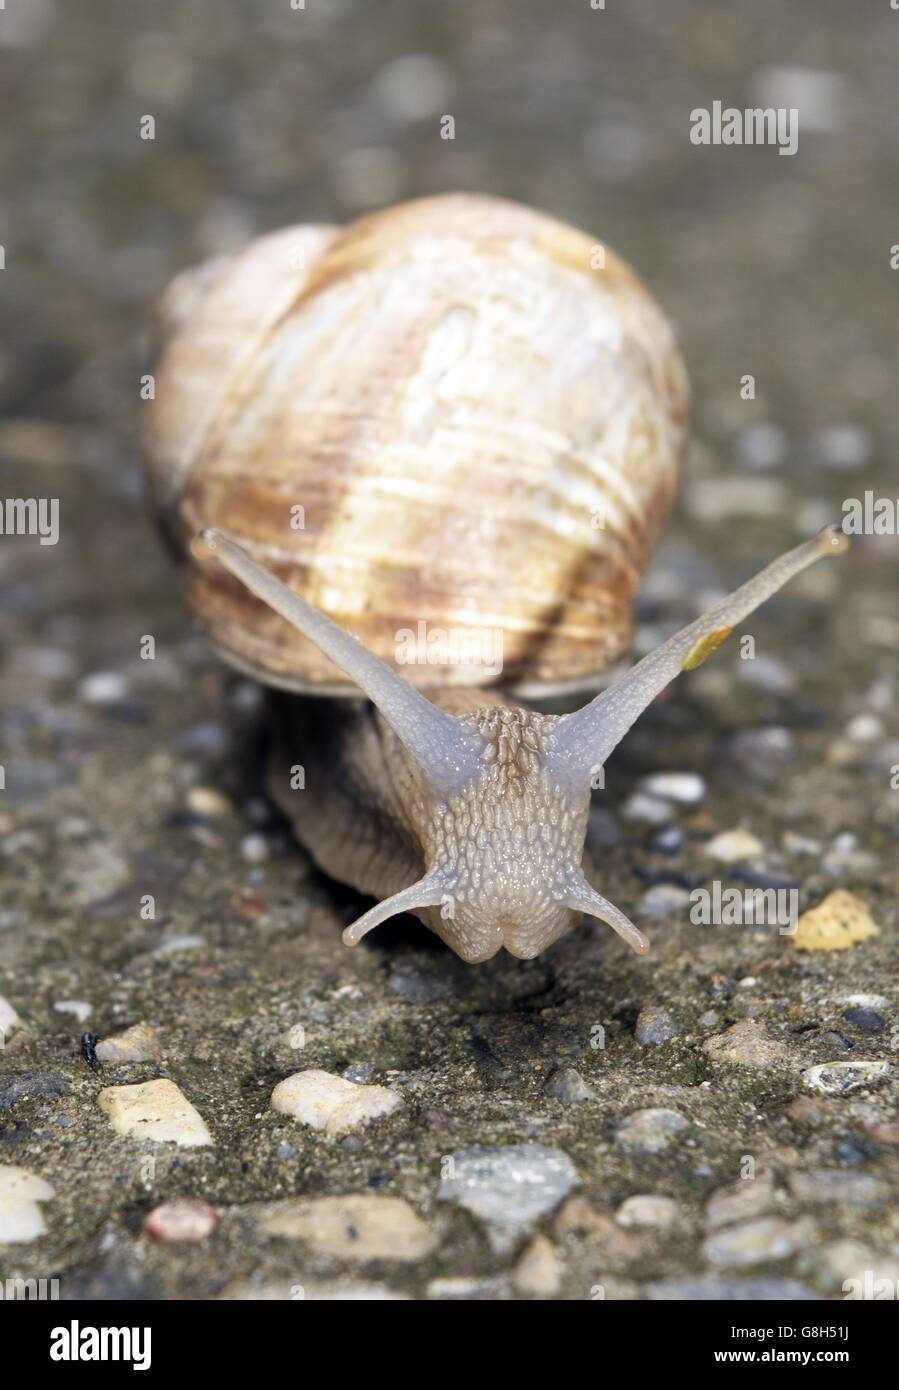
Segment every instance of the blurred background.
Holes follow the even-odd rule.
[[[343,221],[395,200],[459,188],[503,193],[580,224],[632,262],[675,323],[692,374],[696,446],[681,516],[697,566],[721,528],[742,527],[748,557],[765,556],[830,516],[842,497],[868,484],[899,489],[891,458],[899,317],[889,248],[899,240],[898,12],[885,0],[728,3],[592,0],[302,0],[86,0],[7,0],[0,22],[3,309],[6,325],[0,350],[1,462],[52,471],[60,489],[77,479],[57,552],[36,559],[89,601],[102,571],[130,587],[165,574],[132,501],[140,488],[135,449],[150,303],[175,272],[200,258],[234,249],[264,231],[295,221]],[[799,107],[799,151],[791,158],[770,147],[698,147],[689,140],[689,112],[715,102]],[[76,519],[88,505],[107,514],[89,530],[98,564],[78,566]],[[756,399],[740,399],[740,377],[755,375]],[[440,139],[440,117],[454,116],[455,140]],[[144,115],[155,118],[155,139],[140,138]],[[0,564],[30,563],[6,546]]]

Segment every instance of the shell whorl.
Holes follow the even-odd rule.
[[[271,683],[320,692],[355,693],[333,664],[215,567],[198,566],[186,553],[190,536],[209,526],[224,530],[297,592],[393,665],[400,633],[416,634],[415,661],[398,667],[413,685],[571,685],[617,661],[630,642],[632,599],[643,565],[673,500],[686,431],[686,377],[667,321],[632,272],[607,249],[598,268],[594,239],[538,212],[486,196],[450,195],[394,207],[341,228],[296,227],[264,237],[225,262],[174,283],[164,317],[164,337],[145,439],[153,491],[168,534],[185,556],[188,600],[226,656]],[[417,637],[458,632],[494,651],[501,640],[501,670],[432,660]]]

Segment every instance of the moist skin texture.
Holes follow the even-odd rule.
[[[581,869],[590,795],[589,782],[571,787],[550,774],[543,759],[558,718],[532,712],[480,690],[467,688],[444,692],[434,700],[478,737],[481,753],[477,775],[459,793],[445,797],[430,790],[397,736],[372,706],[272,695],[277,739],[269,770],[269,792],[291,821],[297,836],[324,871],[382,900],[435,870],[446,885],[443,906],[421,909],[416,915],[469,963],[486,960],[504,946],[514,955],[530,959],[575,925],[581,915],[558,900]],[[305,789],[290,790],[291,768],[299,763],[305,769]]]

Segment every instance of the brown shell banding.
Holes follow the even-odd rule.
[[[589,678],[621,657],[630,641],[632,599],[643,565],[671,505],[685,438],[687,389],[683,367],[664,317],[628,267],[606,249],[604,270],[591,269],[593,238],[522,206],[482,196],[454,195],[411,203],[366,217],[346,228],[290,228],[261,239],[201,279],[182,279],[183,313],[170,290],[169,335],[158,369],[145,442],[155,497],[179,549],[204,527],[218,527],[380,657],[393,664],[400,630],[502,632],[502,672],[483,678],[470,666],[411,664],[402,673],[418,686],[492,683],[558,686]],[[312,645],[248,595],[218,567],[187,560],[187,598],[213,637],[235,661],[266,679],[298,689],[342,688],[345,679]],[[305,530],[290,529],[291,506],[305,509]]]

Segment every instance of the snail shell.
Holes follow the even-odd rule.
[[[256,600],[219,566],[200,565],[188,555],[188,539],[204,528],[220,528],[295,591],[391,665],[403,631],[502,633],[502,674],[483,681],[466,665],[421,661],[401,668],[406,680],[423,687],[501,682],[532,694],[587,683],[629,646],[633,590],[673,500],[686,433],[687,378],[668,323],[631,269],[585,234],[524,206],[483,196],[450,195],[413,202],[366,217],[346,227],[293,227],[261,238],[239,253],[178,277],[159,306],[161,351],[145,440],[154,497],[168,534],[185,559],[187,598],[225,657],[268,683],[306,692],[355,695],[355,687],[315,646]]]

